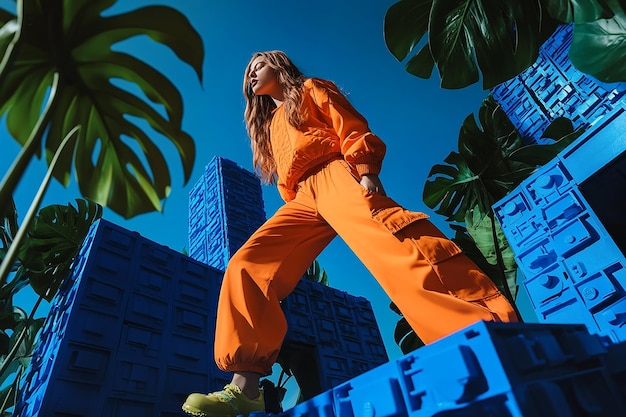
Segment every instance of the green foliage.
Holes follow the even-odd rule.
[[[562,130],[558,141],[549,145],[523,145],[522,139],[500,106],[489,96],[483,103],[478,113],[480,126],[471,114],[466,118],[459,134],[458,145],[459,152],[452,152],[445,158],[446,165],[440,164],[433,166],[428,176],[434,178],[426,182],[423,193],[423,199],[426,205],[431,208],[437,207],[436,212],[446,216],[448,221],[465,222],[468,211],[475,210],[481,219],[489,213],[493,204],[502,198],[535,170],[538,162],[550,160],[580,135],[582,131],[574,131],[570,122],[564,122],[562,118],[557,119],[546,131],[553,135],[559,134],[557,127]]]
[[[394,339],[396,343],[400,348],[403,354],[405,354],[415,350],[425,345],[425,344],[411,327],[406,319],[395,304],[391,301],[390,306],[391,310],[402,316],[396,324],[394,331]]]
[[[54,205],[42,208],[29,231],[29,237],[20,249],[17,261],[13,267],[11,277],[0,289],[0,385],[4,387],[0,392],[0,403],[2,412],[13,406],[21,373],[29,364],[33,351],[36,336],[44,322],[44,318],[33,318],[42,299],[50,300],[56,293],[62,279],[68,275],[72,263],[90,227],[102,214],[102,206],[83,200],[77,200],[77,209],[70,204],[66,206]],[[7,249],[11,245],[18,229],[17,211],[12,200],[6,207],[1,219],[0,238],[2,245],[0,249],[0,259],[4,259]],[[41,296],[29,315],[24,309],[13,305],[14,296],[28,284]]]
[[[319,263],[316,259],[309,267],[303,276],[307,279],[323,284],[321,285],[328,285],[328,277],[326,271],[321,267]]]
[[[8,131],[21,145],[26,143],[38,121],[43,118],[44,149],[49,163],[61,141],[73,127],[82,125],[75,146],[61,153],[55,177],[64,184],[68,183],[73,165],[81,193],[88,198],[108,207],[127,218],[145,212],[162,209],[161,200],[169,196],[171,179],[163,152],[134,119],[145,123],[173,144],[181,157],[185,181],[189,180],[195,156],[195,147],[192,138],[181,129],[183,107],[180,93],[165,76],[139,59],[112,49],[118,42],[140,35],[148,35],[151,39],[168,47],[183,61],[191,66],[201,80],[204,50],[201,38],[181,13],[166,6],[149,6],[118,15],[102,16],[103,12],[114,4],[116,0],[17,0],[17,17],[5,12],[0,12],[0,53],[4,54],[0,83],[0,116],[6,115]],[[59,74],[59,85],[47,115],[39,113],[55,74]],[[149,101],[113,84],[114,78],[136,85]]]
[[[624,4],[616,0],[606,1],[604,11],[609,8],[610,12],[602,15],[596,20],[590,19],[581,21],[574,14],[574,30],[572,42],[569,52],[569,56],[574,66],[581,71],[591,75],[601,81],[608,83],[626,81],[626,12]]]
[[[445,160],[446,165],[440,164],[433,166],[429,174],[432,179],[426,182],[423,193],[423,202],[438,213],[446,216],[448,221],[465,222],[468,231],[482,255],[490,265],[498,265],[498,270],[490,271],[483,269],[513,303],[516,293],[516,266],[514,255],[493,214],[491,207],[517,186],[541,165],[546,163],[582,134],[582,130],[575,131],[567,118],[558,118],[551,123],[542,136],[554,139],[552,144],[524,146],[521,137],[499,105],[489,96],[483,103],[478,113],[480,126],[471,114],[467,117],[459,133],[458,152],[451,152]]]
[[[452,89],[465,87],[478,82],[481,77],[483,88],[488,89],[508,80],[521,73],[536,61],[540,47],[554,32],[560,24],[574,22],[574,36],[570,51],[571,60],[578,69],[606,82],[626,81],[626,14],[621,0],[549,0],[527,1],[465,0],[452,2],[444,0],[401,0],[389,8],[385,16],[384,31],[386,45],[399,62],[416,52],[406,63],[406,71],[421,78],[430,78],[435,64],[438,70],[442,87]]]
[[[80,247],[92,224],[98,219],[102,217],[102,206],[86,200],[76,199],[77,208],[70,204],[66,206],[60,205],[51,205],[41,209],[29,233],[29,237],[25,245],[21,248],[20,257],[23,267],[27,269],[27,274],[31,286],[36,293],[49,301],[54,297],[63,279],[68,275],[72,263]]]
[[[407,62],[406,69],[410,73],[423,78],[429,78],[435,65],[439,72],[442,87],[451,89],[462,88],[477,82],[482,73],[483,88],[488,89],[519,74],[535,62],[541,45],[558,25],[555,20],[542,18],[541,3],[532,1],[465,0],[453,2],[442,0],[402,0],[389,8],[385,17],[384,31],[387,48],[401,62],[415,49],[419,49],[418,53]],[[421,41],[427,34],[427,41]]]

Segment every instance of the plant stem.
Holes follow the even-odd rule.
[[[5,175],[0,184],[0,204],[4,205],[9,200],[23,175],[28,164],[37,150],[41,146],[41,142],[52,109],[56,100],[59,81],[59,73],[54,73],[48,100],[44,109],[33,129],[30,136],[22,148],[19,154]]]
[[[16,6],[17,21],[18,27],[11,41],[7,47],[0,63],[0,86],[4,83],[7,76],[7,67],[10,67],[18,53],[20,44],[19,41],[21,36],[23,24],[23,6],[23,0],[18,0]]]
[[[57,149],[50,164],[46,174],[32,203],[26,215],[22,224],[19,229],[0,266],[0,287],[4,286],[11,268],[16,258],[22,242],[23,241],[37,212],[51,179],[58,160],[59,156],[75,133],[80,129],[80,126],[76,126],[67,134]]]
[[[492,235],[499,273],[502,281],[502,285],[505,297],[508,299],[518,317],[521,321],[521,316],[510,290],[505,273],[505,268],[501,250],[498,242],[496,226],[496,220],[492,209],[488,213],[491,223]]]

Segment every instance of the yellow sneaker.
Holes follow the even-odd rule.
[[[191,393],[185,402],[182,406],[182,410],[191,415],[198,417],[235,417],[239,415],[249,416],[248,414],[254,412],[265,412],[265,406],[262,389],[258,398],[252,400],[248,399],[242,392],[240,388],[233,384],[227,384],[222,391],[205,394]]]

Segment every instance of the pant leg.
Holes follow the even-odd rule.
[[[352,175],[346,161],[339,160],[332,163],[303,183],[303,188],[315,196],[318,211],[343,239],[375,277],[386,292],[402,312],[411,326],[425,343],[430,343],[480,320],[517,321],[514,310],[490,279],[429,221],[425,214],[413,212],[404,209],[391,199],[365,190]]]
[[[279,352],[287,329],[286,321],[279,302],[291,293],[306,270],[321,251],[337,235],[317,213],[312,200],[306,195],[298,194],[294,200],[287,203],[268,219],[232,257],[225,272],[218,303],[214,354],[218,367],[226,371],[245,371],[269,374]]]

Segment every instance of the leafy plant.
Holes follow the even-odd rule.
[[[116,0],[17,0],[17,14],[0,11],[0,53],[4,54],[0,68],[0,116],[5,115],[9,132],[24,148],[1,183],[0,201],[7,201],[30,159],[44,148],[46,158],[49,163],[64,136],[77,125],[83,126],[74,146],[61,153],[55,177],[64,184],[68,183],[73,164],[77,182],[82,194],[91,200],[107,206],[127,218],[145,212],[161,209],[161,200],[168,196],[171,188],[169,170],[161,150],[132,118],[140,119],[173,144],[181,158],[186,182],[189,178],[195,156],[195,148],[192,138],[182,130],[182,100],[179,92],[165,76],[137,58],[111,48],[119,42],[138,35],[146,35],[168,47],[183,61],[191,66],[201,81],[204,50],[201,38],[181,13],[166,6],[149,6],[118,15],[102,16],[103,12],[114,4]],[[159,111],[147,101],[112,83],[113,78],[132,83],[141,90],[148,100],[164,110]],[[47,104],[41,109],[47,95]]]
[[[12,269],[13,275],[0,289],[0,383],[4,388],[0,393],[0,404],[3,404],[2,411],[13,406],[21,373],[28,365],[33,352],[35,338],[43,324],[45,318],[34,318],[42,299],[50,301],[55,294],[64,276],[68,276],[71,265],[90,227],[102,214],[102,207],[92,202],[78,199],[76,208],[70,204],[66,206],[54,205],[42,208],[35,219],[29,233],[30,237],[22,247]],[[7,249],[12,244],[18,228],[17,211],[11,201],[11,209],[5,210],[0,229],[0,236],[2,241],[1,258],[6,255]],[[29,283],[40,296],[28,315],[24,309],[13,305],[13,297]],[[13,382],[9,382],[14,375]]]
[[[327,286],[328,284],[328,277],[325,269],[321,267],[317,259],[309,266],[309,267],[305,273],[303,278],[310,280],[320,283]]]
[[[63,278],[68,275],[73,261],[92,224],[98,219],[102,217],[102,207],[88,200],[76,199],[77,208],[71,204],[65,205],[51,205],[41,209],[30,232],[28,239],[20,252],[22,267],[26,268],[31,286],[36,293],[49,301],[55,296]]]
[[[606,82],[626,81],[626,14],[619,0],[593,0],[584,2],[572,0],[503,1],[487,0],[464,0],[453,2],[442,0],[401,0],[389,8],[385,16],[384,31],[386,46],[398,61],[402,61],[417,51],[406,63],[406,71],[421,78],[430,78],[434,67],[438,70],[442,87],[452,89],[465,87],[478,82],[481,77],[483,88],[489,89],[520,74],[536,61],[541,46],[561,24],[575,22],[573,42],[570,49],[571,60],[578,69]]]
[[[483,254],[492,265],[498,263],[501,271],[507,275],[508,284],[496,281],[513,302],[513,294],[508,294],[508,288],[515,288],[515,276],[514,271],[516,267],[512,253],[493,214],[491,207],[536,170],[537,166],[547,162],[582,134],[582,130],[574,130],[570,120],[558,117],[546,130],[542,136],[554,139],[553,144],[543,145],[526,145],[500,106],[490,96],[483,101],[478,113],[480,125],[476,123],[474,115],[468,115],[459,133],[458,152],[451,152],[445,159],[446,164],[438,164],[433,166],[428,176],[434,178],[426,182],[423,193],[423,200],[428,207],[435,208],[436,213],[446,216],[448,221],[464,222],[470,234]]]

